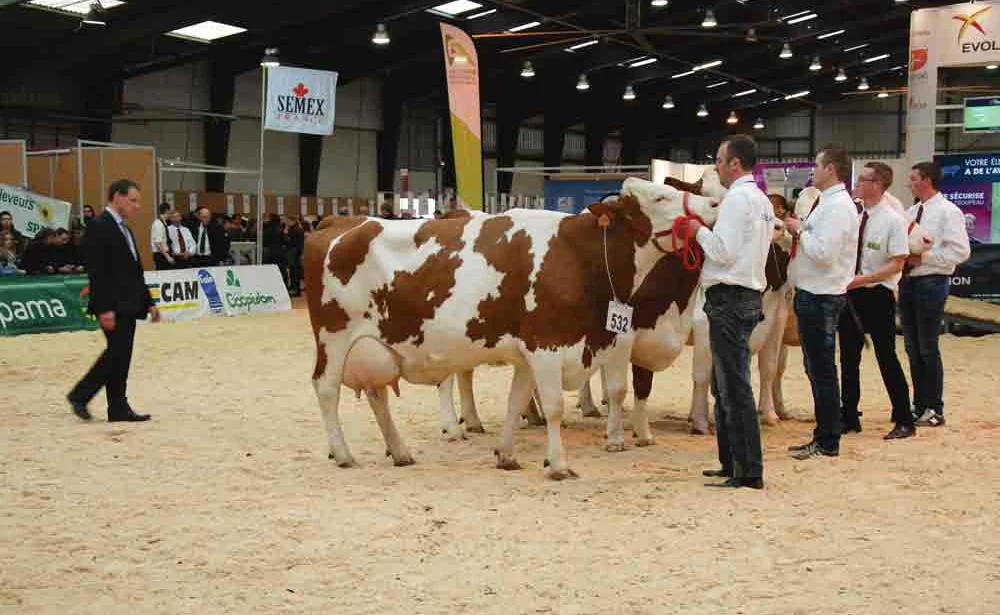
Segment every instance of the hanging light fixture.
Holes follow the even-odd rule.
[[[713,9],[706,9],[704,18],[701,24],[702,28],[715,28],[718,24],[715,17]]]
[[[861,78],[860,82],[857,87],[858,90],[864,91],[869,89],[869,84],[866,78],[862,77],[864,78]]]
[[[280,66],[280,61],[277,48],[266,48],[265,53],[260,62],[260,66],[267,68],[274,68]]]
[[[535,72],[533,67],[530,61],[525,61],[522,70],[520,74],[523,78],[529,79],[535,76]]]
[[[628,85],[625,90],[623,96],[622,95],[623,100],[630,101],[635,100],[636,94],[632,85]]]
[[[883,90],[879,92],[876,97],[879,98],[886,98],[889,96],[888,93]]]
[[[786,41],[783,45],[781,50],[779,54],[779,59],[789,59],[793,57],[793,53],[789,44]]]
[[[656,8],[660,8],[665,7],[668,5],[668,0],[651,0],[651,6]]]
[[[746,42],[751,43],[755,43],[759,41],[755,28],[749,28],[746,33],[746,39],[745,37]]]
[[[765,128],[765,125],[762,119],[758,118],[755,122],[753,126],[753,128],[757,130],[761,130]]]
[[[390,43],[390,38],[385,25],[382,22],[376,25],[376,30],[371,39],[374,44],[382,46]]]
[[[705,104],[703,103],[702,103],[699,108],[697,112],[697,116],[700,117],[704,117],[708,116],[708,112]]]
[[[994,63],[995,64],[989,64],[984,67],[988,70],[996,70],[998,69],[998,65]]]
[[[835,80],[837,82],[842,82],[847,80],[847,77],[845,72],[843,68],[839,68]]]
[[[100,14],[104,12],[103,6],[99,2],[95,1],[90,4],[89,9],[85,16],[82,19],[82,24],[89,25],[105,26],[106,23]]]
[[[727,118],[725,122],[729,125],[736,125],[739,121],[737,116],[735,113],[735,111],[731,111],[731,112]]]
[[[818,56],[814,56],[810,65],[809,70],[814,72],[822,69],[822,65]]]
[[[590,85],[585,74],[581,74],[577,83],[576,88],[577,90],[584,91],[589,90]]]
[[[671,109],[675,108],[675,104],[671,96],[667,95],[662,105],[662,109]]]

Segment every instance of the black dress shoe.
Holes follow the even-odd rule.
[[[89,421],[93,418],[87,407],[86,403],[67,398],[75,415],[82,420]]]
[[[796,452],[805,450],[809,448],[815,444],[815,440],[811,440],[806,443],[801,445],[797,445],[789,446],[788,449],[789,452]]]
[[[859,420],[851,421],[846,419],[842,422],[841,435],[847,434],[852,432],[861,433],[862,431],[862,427]]]
[[[907,425],[901,425],[897,424],[889,433],[884,436],[884,440],[901,439],[915,436],[916,431],[915,427]]]
[[[139,414],[130,409],[126,412],[122,412],[113,414],[109,413],[108,422],[140,422],[150,420],[151,416],[147,414]]]
[[[719,488],[740,488],[744,487],[754,489],[763,489],[764,485],[762,478],[758,477],[732,477],[722,483],[707,483],[705,486]]]
[[[732,471],[728,469],[722,468],[724,469],[712,470],[703,470],[702,472],[703,476],[708,477],[720,477],[725,478],[732,477]]]

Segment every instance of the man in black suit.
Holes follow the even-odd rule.
[[[191,259],[191,266],[198,267],[206,267],[217,266],[228,257],[229,245],[224,228],[219,224],[213,222],[211,212],[208,207],[202,206],[197,209],[196,214],[197,224],[193,225],[190,229],[195,240],[195,254]]]
[[[149,315],[153,322],[159,321],[160,315],[147,288],[135,238],[125,221],[140,207],[138,186],[130,180],[122,179],[111,184],[108,195],[108,204],[101,216],[96,216],[88,227],[84,242],[85,261],[89,280],[89,312],[97,316],[108,346],[86,375],[80,380],[67,397],[75,414],[84,421],[92,419],[87,405],[103,385],[107,396],[109,421],[146,421],[150,415],[136,414],[129,405],[126,395],[126,386],[132,354],[136,321]]]

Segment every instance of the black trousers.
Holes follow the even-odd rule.
[[[880,285],[875,287],[853,289],[848,294],[848,300],[853,306],[864,331],[870,335],[883,381],[892,403],[892,421],[898,425],[913,426],[914,421],[910,409],[909,389],[896,352],[895,297],[888,288]],[[859,423],[858,406],[860,399],[860,365],[864,340],[848,306],[841,314],[838,326],[840,349],[842,393],[842,415],[846,425]]]
[[[169,270],[174,268],[162,253],[156,252],[153,255],[154,262],[156,270]]]
[[[129,407],[126,396],[127,380],[132,356],[136,324],[135,316],[117,315],[115,331],[103,331],[106,339],[107,347],[90,369],[70,392],[68,397],[73,401],[87,403],[104,387],[108,402],[108,414],[113,415],[126,412]]]

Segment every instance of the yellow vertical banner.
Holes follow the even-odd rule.
[[[454,161],[459,202],[468,209],[483,210],[481,119],[480,115],[479,72],[478,58],[473,41],[464,31],[441,22],[441,27],[449,101]]]

